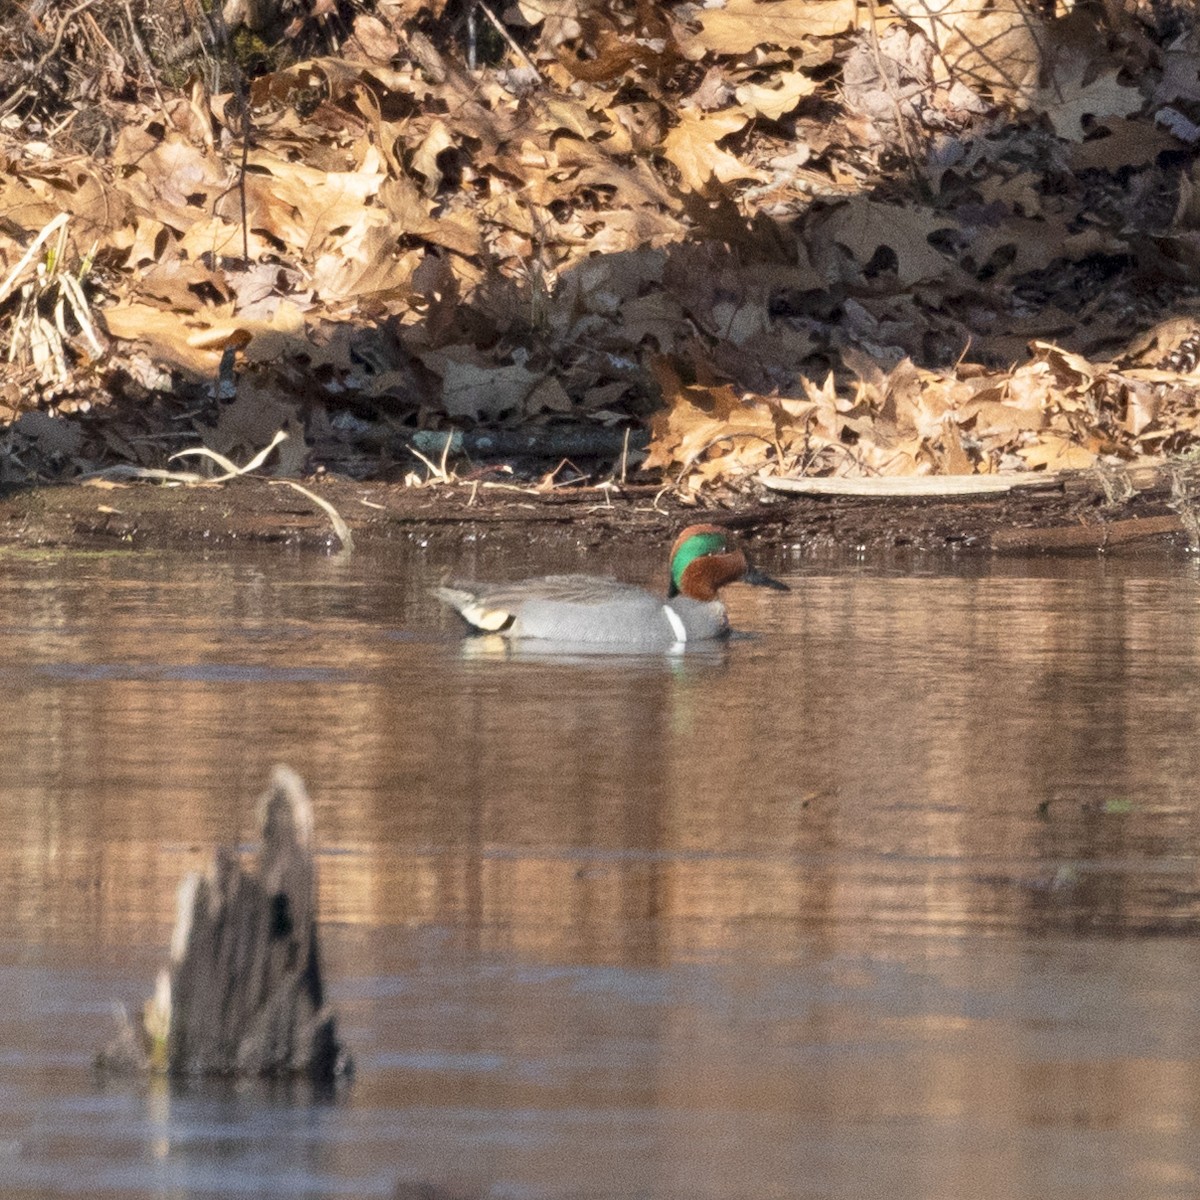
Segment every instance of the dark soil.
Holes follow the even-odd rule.
[[[530,540],[591,542],[617,535],[661,538],[696,520],[728,524],[765,545],[790,545],[816,557],[850,551],[885,552],[899,548],[938,553],[1086,552],[1147,543],[1188,545],[1195,527],[1186,479],[1178,469],[1143,490],[1116,498],[1094,473],[1084,472],[1068,483],[999,498],[939,500],[785,497],[769,494],[699,508],[686,506],[647,487],[607,493],[598,489],[538,493],[454,485],[415,487],[357,482],[330,477],[306,481],[305,486],[334,506],[350,527],[358,546],[403,539],[456,540],[465,528],[510,531]],[[246,478],[217,486],[167,487],[142,483],[116,487],[75,485],[12,489],[0,493],[0,544],[34,547],[94,548],[121,545],[146,548],[223,547],[268,542],[333,551],[340,545],[327,516],[307,498],[273,480]]]

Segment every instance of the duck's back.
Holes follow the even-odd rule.
[[[679,642],[714,636],[714,625],[723,619],[723,606],[676,600],[670,606],[646,589],[607,578],[582,575],[555,575],[508,584],[450,584],[438,589],[439,596],[454,607],[476,628],[501,633],[513,638],[547,639],[567,643],[604,643],[636,649],[660,649]]]

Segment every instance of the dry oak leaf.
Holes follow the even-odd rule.
[[[1048,412],[1054,410],[1060,413],[1083,413],[1085,420],[1094,421],[1099,417],[1099,409],[1107,393],[1111,371],[1109,363],[1093,363],[1084,357],[1047,342],[1033,342],[1035,358],[1014,373],[1010,386],[1015,391],[1023,380],[1036,380],[1044,371],[1049,373],[1050,396],[1043,402]]]
[[[400,43],[395,34],[378,18],[367,14],[359,14],[354,21],[352,35],[347,46],[353,58],[364,58],[368,61],[387,65],[399,55]]]
[[[742,401],[728,384],[714,387],[683,386],[675,395],[667,412],[656,415],[652,423],[652,439],[645,465],[648,469],[669,468],[677,463],[685,469],[696,469],[701,460],[708,459],[707,465],[701,468],[706,480],[757,468],[776,443],[776,413],[768,405],[754,405]]]
[[[544,411],[571,413],[575,408],[568,393],[556,377],[550,375],[545,377],[534,388],[525,400],[525,410],[532,415]]]
[[[1136,438],[1155,425],[1164,406],[1165,398],[1151,384],[1123,377],[1126,406],[1122,425],[1126,431]]]
[[[367,201],[377,194],[386,176],[382,158],[373,146],[357,171],[323,171],[261,151],[249,154],[257,173],[247,175],[248,200],[251,206],[251,229],[260,228],[307,257],[338,247],[370,225],[383,224],[387,218],[381,209],[367,207]]]
[[[931,279],[939,279],[958,273],[957,267],[930,244],[928,236],[952,226],[953,222],[927,209],[882,204],[864,197],[855,197],[831,211],[813,230],[817,237],[835,242],[845,247],[861,266],[870,263],[882,246],[889,248],[896,256],[898,282],[908,285]]]
[[[183,232],[215,212],[232,220],[238,220],[238,205],[233,173],[225,162],[215,156],[207,154],[177,135],[168,135],[149,149],[145,149],[145,139],[135,131],[123,131],[114,154],[114,164],[121,173],[119,187],[140,210],[173,229]]]
[[[812,94],[816,86],[815,82],[799,72],[790,72],[776,77],[771,87],[765,84],[745,84],[736,89],[735,96],[741,106],[771,120],[776,120],[794,109],[801,100]]]
[[[1025,0],[895,0],[893,6],[901,16],[923,31],[938,51],[933,61],[936,82],[961,82],[977,92],[984,88],[999,102],[1029,102],[1037,87],[1047,31]]]
[[[654,291],[647,295],[630,300],[620,305],[620,339],[627,345],[638,346],[648,337],[653,340],[661,353],[668,353],[688,337],[691,329],[681,306],[675,298],[662,291]]]
[[[261,236],[257,229],[248,230],[243,242],[243,229],[239,223],[232,223],[219,217],[198,215],[197,220],[177,239],[163,243],[162,262],[176,261],[189,270],[191,264],[206,261],[219,261],[226,256],[241,256],[245,244],[251,261],[260,262],[277,253],[276,245]]]
[[[143,268],[161,260],[171,242],[171,236],[166,226],[150,217],[142,215],[137,218],[134,226],[116,230],[108,239],[109,247],[118,250],[128,250],[124,265],[129,268]],[[4,202],[0,199],[0,210]]]
[[[1076,52],[1061,59],[1056,65],[1048,84],[1039,90],[1032,102],[1032,108],[1048,116],[1058,137],[1078,143],[1085,137],[1084,118],[1125,117],[1141,108],[1143,101],[1139,89],[1118,83],[1118,69],[1110,68],[1089,80],[1090,57]]]
[[[424,177],[425,182],[422,190],[426,196],[431,197],[436,194],[442,180],[442,172],[437,162],[437,155],[454,145],[455,137],[440,119],[434,119],[426,136],[414,152],[412,160],[413,169]]]
[[[227,455],[239,450],[252,452],[268,444],[277,430],[297,425],[300,401],[290,394],[281,382],[270,377],[260,378],[256,371],[244,372],[238,383],[237,393],[233,401],[220,405],[216,427],[205,429],[203,440],[208,449]],[[298,440],[303,447],[303,436]]]
[[[1043,360],[1035,359],[1017,368],[1006,381],[1006,394],[1009,401],[1019,408],[1037,409],[1047,414],[1055,404],[1061,407],[1064,398],[1060,384],[1049,365]]]
[[[291,349],[298,349],[314,361],[319,357],[314,346],[306,340],[303,317],[294,306],[282,302],[269,321],[249,321],[234,313],[231,305],[219,306],[202,313],[182,314],[137,302],[121,304],[101,310],[97,314],[110,337],[142,343],[156,362],[172,364],[195,377],[210,378],[216,374],[223,351],[231,336],[249,333],[252,339],[246,348],[247,358],[256,361],[272,361]]]
[[[586,141],[602,131],[602,126],[591,117],[585,105],[567,97],[550,95],[539,98],[538,106],[539,110],[538,125],[542,132],[552,134],[560,130],[564,130]]]
[[[40,231],[63,211],[63,203],[56,197],[44,197],[26,183],[13,178],[12,173],[18,169],[15,164],[0,157],[0,213],[4,214],[5,232],[10,239],[15,232],[14,225],[31,233]],[[13,248],[7,263],[0,264],[7,267],[23,256],[24,248],[15,242],[8,242]]]
[[[422,360],[442,375],[442,410],[450,417],[467,417],[473,420],[493,419],[514,411],[522,414],[526,401],[545,377],[518,364],[499,366],[484,365],[454,357],[450,353],[423,355]],[[465,359],[473,358],[476,352],[469,347]]]
[[[93,174],[70,163],[33,166],[24,176],[21,164],[7,160],[0,154],[0,212],[6,217],[7,233],[14,234],[13,224],[38,233],[63,209],[70,214],[71,239],[81,244],[81,253],[86,253],[96,238],[105,238],[132,220],[129,203],[97,173]]]
[[[717,144],[720,139],[742,129],[751,115],[742,109],[731,109],[709,115],[691,110],[680,110],[679,124],[668,132],[662,143],[662,154],[679,169],[682,185],[689,191],[702,192],[714,177],[722,183],[744,178],[766,179],[762,172],[745,164]]]
[[[412,179],[405,174],[383,180],[377,197],[392,218],[389,227],[393,235],[406,234],[446,248],[466,256],[478,254],[483,246],[475,215],[466,213],[444,213],[437,217],[432,216],[433,203],[421,195]]]
[[[1002,220],[993,228],[966,228],[970,235],[963,254],[969,255],[976,274],[988,266],[1001,268],[990,272],[991,277],[1009,278],[1040,268],[1060,257],[1071,259],[1068,221],[1062,216],[1052,216],[1045,219],[1028,219],[1012,217]]]
[[[1125,167],[1144,167],[1154,161],[1162,151],[1179,148],[1179,140],[1158,127],[1149,127],[1143,119],[1110,118],[1099,123],[1101,136],[1093,136],[1068,150],[1069,161],[1074,171],[1098,169],[1114,173]]]
[[[1200,55],[1197,51],[1197,38],[1194,32],[1162,50],[1162,77],[1154,92],[1155,103],[1183,100],[1200,100]]]
[[[550,50],[566,41],[578,38],[583,30],[579,20],[592,5],[586,0],[518,0],[517,7],[526,23],[532,27],[543,23],[542,38],[543,47]]]
[[[589,234],[586,244],[587,253],[593,255],[607,255],[629,251],[642,246],[657,246],[682,240],[685,229],[677,219],[645,209],[629,210],[618,209],[584,215],[583,222]]]
[[[361,236],[348,236],[342,244],[316,257],[309,272],[308,283],[319,298],[328,305],[342,301],[383,294],[398,295],[410,294],[411,276],[424,257],[420,249],[414,248],[397,254],[395,234],[384,226],[374,225],[362,230]]]
[[[855,21],[857,0],[729,0],[723,8],[703,9],[694,18],[701,30],[693,35],[682,34],[678,40],[690,58],[700,58],[704,52],[738,55],[746,54],[767,43],[787,49],[799,46],[809,39],[838,35],[851,28]]]
[[[648,162],[639,157],[627,165],[619,165],[594,144],[567,138],[559,140],[555,148],[559,165],[565,172],[569,167],[579,171],[569,180],[576,190],[595,186],[614,189],[613,203],[633,207],[645,205],[672,210],[679,209],[679,199],[663,185]]]
[[[1030,470],[1042,467],[1052,471],[1089,468],[1095,464],[1097,457],[1095,453],[1063,437],[1052,434],[1045,434],[1035,444],[1020,448],[1017,452],[1026,462]]]
[[[169,259],[140,273],[136,283],[125,298],[151,302],[178,314],[211,311],[214,298],[225,302],[234,299],[223,272],[208,269],[199,261],[184,262],[178,259]]]
[[[992,398],[1000,393],[1000,389],[989,389],[987,395],[964,405],[957,414],[959,424],[969,428],[974,435],[980,438],[998,437],[1006,440],[1017,434],[1042,429],[1046,424],[1046,417],[1041,408],[1030,408],[1008,403]]]

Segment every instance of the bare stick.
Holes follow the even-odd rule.
[[[481,11],[520,61],[541,80],[542,77],[536,66],[523,49],[517,44],[508,31],[483,0],[476,0],[475,8]]]

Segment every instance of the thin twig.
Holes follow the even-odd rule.
[[[168,462],[181,458],[198,457],[208,458],[217,463],[227,474],[214,478],[210,482],[217,483],[248,474],[261,466],[272,451],[289,436],[281,428],[275,434],[271,442],[242,467],[237,466],[225,456],[206,447],[194,447],[177,452],[169,457]]]
[[[874,64],[881,84],[892,104],[907,169],[914,184],[924,196],[929,192],[927,182],[919,173],[916,156],[909,134],[908,124],[900,100],[884,59],[878,33],[879,18],[875,0],[868,0],[870,23],[868,38]]]
[[[442,467],[440,467],[413,446],[407,445],[407,449],[427,466],[431,473],[431,478],[436,478],[443,482],[451,482],[445,470],[445,451],[443,455]],[[445,444],[449,446],[449,438]]]
[[[57,231],[65,226],[69,219],[69,213],[61,212],[42,229],[19,261],[0,285],[0,303],[7,299],[20,277],[36,255],[40,247]]]
[[[129,0],[124,0],[124,10],[132,44],[141,62],[142,70],[153,88],[158,99],[160,111],[165,112],[166,104],[158,83],[157,72],[147,51],[136,25]]]
[[[74,17],[97,2],[97,0],[82,0],[63,16],[50,47],[28,72],[29,78],[36,78],[42,75],[47,65],[58,53],[67,28]],[[0,115],[3,115],[15,108],[21,101],[27,89],[23,87],[0,106]]]
[[[528,55],[516,42],[508,31],[483,0],[476,0],[475,8],[482,12],[519,60],[541,81],[543,76]]]
[[[270,482],[276,485],[286,485],[303,495],[323,510],[329,517],[335,533],[342,545],[343,552],[348,555],[354,551],[354,545],[353,538],[348,525],[331,503],[299,484],[291,480],[274,480]]]
[[[230,31],[225,22],[222,4],[214,4],[208,18],[216,44],[224,51],[231,89],[236,96],[239,108],[242,140],[239,172],[237,186],[239,197],[243,248],[242,267],[248,270],[250,266],[248,232],[248,208],[246,184],[249,146],[252,132],[249,91],[244,75],[237,61]],[[223,192],[218,200],[228,193]]]
[[[192,486],[204,484],[208,482],[197,474],[190,472],[173,472],[158,468],[148,468],[126,463],[121,463],[99,470],[80,475],[75,482],[83,484],[98,480],[103,481],[125,479],[151,481],[173,486],[187,485]]]

